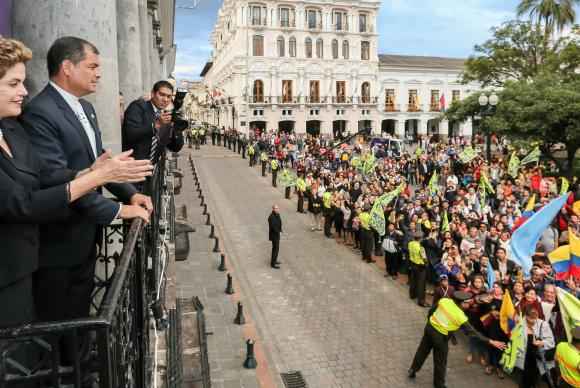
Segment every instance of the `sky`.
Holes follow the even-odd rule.
[[[453,57],[467,57],[472,54],[474,45],[483,42],[491,37],[490,29],[508,20],[515,19],[515,9],[519,0],[383,0],[378,20],[379,36],[379,54],[396,54]],[[177,0],[175,37],[177,48],[177,53],[175,74],[178,80],[185,79],[189,80],[200,79],[199,75],[211,53],[209,37],[214,25],[221,0],[200,0],[197,9],[193,10],[178,8],[193,4],[194,0]]]

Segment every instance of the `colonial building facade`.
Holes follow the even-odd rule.
[[[247,132],[253,128],[338,135],[342,133],[368,129],[377,134],[384,132],[401,137],[431,133],[471,136],[471,123],[450,123],[441,119],[441,111],[455,99],[462,99],[478,88],[478,85],[463,85],[458,81],[465,61],[460,59],[387,55],[379,55],[377,20],[381,0],[348,0],[334,1],[312,0],[290,1],[255,0],[224,0],[211,39],[214,50],[201,75],[208,90],[207,106],[214,112],[208,116],[213,124]]]

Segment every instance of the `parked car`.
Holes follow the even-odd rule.
[[[400,139],[387,137],[388,138],[379,137],[371,138],[370,145],[372,149],[376,149],[375,146],[382,145],[385,151],[389,157],[400,157],[405,150],[405,146],[404,141]]]

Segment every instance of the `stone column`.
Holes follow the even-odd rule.
[[[151,86],[156,82],[161,79],[161,65],[156,41],[153,32],[153,11],[150,10],[148,14],[148,26],[149,34],[148,32],[150,48],[149,55],[151,56],[149,57],[151,69]]]
[[[447,120],[441,120],[441,122],[439,124],[439,135],[440,139],[444,140],[445,142],[448,138],[449,130],[449,121]]]
[[[124,96],[125,100],[127,104],[143,95],[142,58],[139,11],[139,0],[117,0],[117,20],[119,71],[119,87]]]
[[[462,136],[469,138],[471,138],[473,134],[473,123],[471,119],[468,119],[463,125],[463,129],[461,130],[459,135]]]
[[[97,113],[104,146],[115,151],[120,151],[121,137],[119,111],[119,80],[117,46],[116,3],[109,0],[80,1],[72,0],[55,0],[40,2],[36,0],[18,0],[13,3],[13,36],[22,41],[32,50],[34,57],[27,65],[27,86],[31,95],[35,95],[46,85],[48,78],[46,67],[46,55],[49,48],[56,39],[65,35],[76,36],[94,44],[100,52],[101,77],[96,94],[87,97],[95,106]]]
[[[418,135],[426,135],[428,131],[428,120],[426,119],[421,119],[419,120],[418,121],[418,126],[417,131]]]
[[[403,120],[396,120],[395,123],[395,133],[396,137],[400,139],[404,139],[405,135],[405,121]]]
[[[152,27],[149,21],[147,5],[147,0],[139,0],[139,26],[140,34],[141,56],[141,68],[142,80],[141,93],[144,94],[151,91],[153,83],[151,79],[151,68],[150,55],[152,35]]]

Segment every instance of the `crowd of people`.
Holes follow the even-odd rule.
[[[555,387],[558,381],[575,386],[568,380],[560,380],[551,349],[567,339],[555,290],[559,287],[578,297],[580,293],[580,280],[572,276],[559,281],[547,254],[568,243],[571,234],[580,235],[580,190],[578,178],[561,179],[556,163],[537,160],[516,167],[510,166],[511,151],[505,139],[495,141],[495,152],[489,162],[477,150],[477,145],[463,139],[451,139],[447,142],[422,137],[405,151],[395,153],[381,142],[373,143],[361,136],[353,136],[342,142],[319,136],[253,131],[248,139],[235,131],[213,131],[214,142],[235,149],[237,144],[247,147],[251,166],[262,164],[262,174],[272,170],[274,186],[281,179],[279,170],[287,169],[296,179],[284,181],[283,185],[292,185],[298,200],[297,212],[310,214],[312,232],[322,231],[326,238],[332,238],[360,253],[363,260],[369,263],[384,258],[387,278],[391,281],[402,280],[401,273],[408,273],[409,297],[424,308],[435,307],[440,299],[452,297],[455,291],[468,292],[469,298],[461,303],[471,326],[491,340],[506,343],[510,334],[500,326],[500,311],[508,293],[518,316],[521,312],[526,322],[527,333],[533,336],[515,365],[520,369],[520,387],[535,387],[541,379]],[[530,277],[526,275],[520,266],[510,259],[508,246],[512,233],[534,212],[564,192],[570,193],[566,204],[542,235],[536,247]],[[486,374],[505,378],[500,359],[503,351],[471,336],[466,363],[480,363]],[[385,224],[377,228],[372,215],[375,201],[383,200],[386,193],[394,193],[382,207]]]

